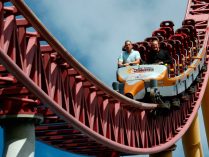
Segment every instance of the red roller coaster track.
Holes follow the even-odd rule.
[[[44,121],[36,126],[36,138],[39,140],[63,150],[81,154],[92,155],[97,155],[105,152],[107,153],[116,152],[121,155],[134,154],[150,154],[162,151],[172,146],[186,132],[196,115],[204,94],[209,74],[209,70],[201,74],[203,82],[196,84],[198,92],[190,95],[190,99],[184,101],[179,110],[171,110],[168,114],[154,117],[150,115],[150,110],[155,109],[158,104],[148,104],[134,101],[110,89],[100,82],[72,57],[62,45],[51,35],[30,10],[22,0],[10,0],[13,6],[4,6],[5,1],[0,0],[0,4],[0,100],[4,103],[0,107],[0,114],[1,118],[9,118],[15,115],[32,115],[36,116],[40,115],[44,117]],[[185,19],[194,19],[196,22],[196,26],[201,47],[208,52],[208,38],[209,0],[189,0],[186,13]],[[30,27],[34,28],[35,32],[30,32],[26,29]],[[41,44],[45,41],[46,45]]]

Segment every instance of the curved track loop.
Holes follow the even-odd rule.
[[[197,112],[201,102],[206,86],[208,78],[208,72],[202,72],[201,76],[204,81],[194,84],[198,92],[188,95],[189,99],[183,100],[180,109],[161,112],[157,115],[152,115],[150,112],[158,106],[155,104],[147,104],[133,101],[108,88],[95,78],[68,53],[44,27],[25,4],[20,0],[10,0],[14,6],[5,7],[2,1],[0,3],[0,32],[1,36],[0,45],[0,61],[2,65],[0,67],[0,99],[4,102],[4,106],[0,108],[0,115],[10,114],[3,108],[9,105],[16,110],[24,110],[27,114],[27,109],[36,113],[44,116],[44,122],[36,126],[36,135],[37,139],[64,150],[82,154],[97,155],[106,152],[117,152],[122,155],[129,154],[149,154],[162,151],[173,145],[186,132]],[[185,19],[194,18],[197,22],[197,28],[202,47],[207,52],[208,34],[208,10],[209,2],[202,0],[189,0]],[[20,109],[15,106],[17,102],[22,103],[24,107]],[[32,27],[36,30],[30,33],[27,27]],[[49,43],[44,45],[42,41]]]

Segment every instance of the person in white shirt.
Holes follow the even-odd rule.
[[[134,50],[133,49],[133,45],[131,41],[127,40],[126,42],[125,40],[125,44],[124,47],[125,51],[121,53],[118,59],[118,65],[119,69],[121,67],[127,66],[140,64],[141,57],[139,52]]]

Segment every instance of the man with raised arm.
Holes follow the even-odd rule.
[[[150,64],[161,64],[159,65],[168,64],[172,64],[172,59],[168,51],[164,49],[160,49],[159,42],[157,40],[153,40],[151,44],[152,51],[151,49],[147,63]]]

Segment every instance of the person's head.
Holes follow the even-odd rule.
[[[160,49],[159,42],[157,40],[153,40],[151,46],[154,51],[159,51]]]
[[[128,40],[126,40],[125,43],[124,47],[126,51],[130,53],[133,48],[132,42]]]

